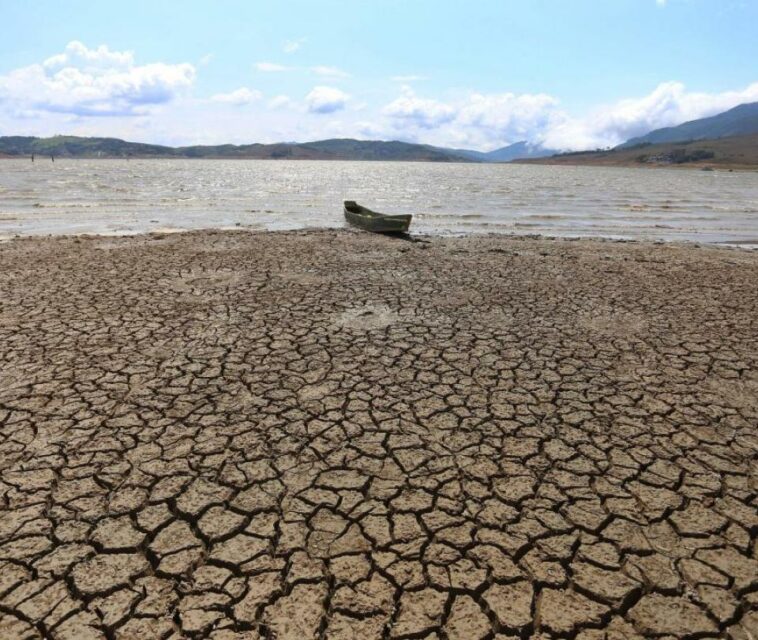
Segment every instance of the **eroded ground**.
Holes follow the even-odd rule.
[[[758,416],[758,255],[738,251],[615,243],[484,238],[412,243],[344,232],[262,234],[207,232],[154,238],[17,240],[0,247],[0,638],[359,638],[636,638],[757,637],[758,579],[755,470]]]

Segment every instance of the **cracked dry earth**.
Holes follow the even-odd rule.
[[[732,250],[591,241],[502,238],[437,239],[419,244],[341,231],[275,233],[203,232],[160,237],[28,239],[0,246],[0,638],[96,638],[331,639],[428,638],[464,640],[519,638],[757,638],[758,632],[756,457],[758,414],[758,254]]]

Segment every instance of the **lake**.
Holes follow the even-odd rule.
[[[505,233],[733,243],[758,245],[758,173],[689,170],[427,163],[234,160],[98,160],[37,158],[0,161],[0,236],[75,233],[130,234],[147,231],[216,228],[286,229],[343,226],[342,201],[349,198],[383,212],[414,214],[413,233],[429,234]]]

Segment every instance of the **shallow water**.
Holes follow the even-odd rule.
[[[342,199],[353,199],[383,212],[414,213],[413,232],[426,234],[511,233],[716,242],[758,245],[758,172],[705,172],[697,170],[604,168],[522,165],[231,160],[41,160],[0,160],[0,237],[55,233],[90,233],[129,234],[147,231],[238,227],[276,229],[343,226]]]

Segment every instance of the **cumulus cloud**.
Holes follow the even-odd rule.
[[[343,110],[349,98],[348,94],[334,87],[322,86],[318,86],[313,88],[311,92],[305,98],[306,105],[309,112],[319,114],[328,114]]]
[[[288,66],[276,63],[264,62],[259,62],[255,64],[255,67],[258,71],[270,73],[271,72],[283,72],[292,70],[292,68]]]
[[[263,95],[259,90],[252,90],[246,87],[242,87],[229,93],[225,93],[217,94],[211,97],[211,100],[215,102],[230,104],[236,106],[241,106],[246,105],[261,99]]]
[[[538,137],[545,146],[562,149],[586,149],[617,145],[633,137],[643,135],[654,129],[677,125],[684,122],[714,115],[729,109],[742,103],[758,101],[758,83],[754,83],[741,90],[718,93],[688,92],[684,84],[677,82],[667,82],[659,85],[648,95],[636,98],[623,99],[613,104],[597,107],[586,117],[574,118],[562,113]]]
[[[583,117],[572,116],[562,108],[557,98],[548,94],[492,94],[472,93],[453,102],[446,102],[419,97],[408,87],[404,87],[401,96],[384,107],[381,113],[389,119],[389,133],[405,139],[432,141],[438,144],[468,145],[478,148],[493,148],[524,140],[550,148],[562,150],[591,149],[616,145],[652,130],[716,114],[742,103],[758,101],[758,82],[741,90],[710,94],[687,91],[683,83],[669,82],[661,84],[646,96],[624,99],[609,105],[599,106]]]
[[[494,148],[518,141],[533,139],[557,118],[558,100],[546,94],[489,94],[473,93],[454,102],[445,102],[419,97],[408,87],[404,87],[401,96],[384,107],[382,113],[389,118],[395,133],[405,139],[426,141],[432,139],[435,143],[486,148]]]
[[[345,78],[350,77],[350,74],[336,67],[320,65],[311,67],[311,71],[317,75],[328,77],[337,78]]]
[[[537,134],[550,126],[557,116],[558,102],[555,98],[546,94],[524,94],[518,95],[511,93],[487,95],[475,93],[459,108],[455,121],[461,127],[471,127],[490,134],[496,139],[510,142],[533,138]]]
[[[80,133],[137,135],[142,139],[150,139],[145,132],[152,131],[154,139],[170,140],[172,136],[188,141],[203,135],[233,138],[241,132],[262,140],[319,137],[328,131],[339,135],[410,140],[434,144],[482,149],[492,149],[523,140],[560,150],[576,150],[612,146],[653,130],[720,113],[741,103],[758,101],[758,81],[738,90],[710,93],[690,91],[681,82],[665,82],[651,88],[649,93],[599,105],[585,113],[570,113],[555,96],[544,93],[455,93],[453,98],[418,94],[407,84],[419,76],[395,76],[392,80],[407,83],[396,88],[396,98],[383,105],[364,102],[372,93],[350,95],[332,86],[315,86],[302,101],[295,102],[287,95],[274,95],[260,110],[261,118],[251,124],[248,109],[231,109],[222,105],[241,106],[264,100],[260,91],[244,86],[230,92],[213,95],[209,100],[176,100],[193,87],[196,72],[192,64],[138,63],[132,51],[114,51],[103,45],[92,48],[74,40],[61,52],[37,63],[0,74],[0,128],[12,133],[46,134],[75,129]],[[263,62],[255,66],[261,71],[290,71],[303,81],[309,77],[316,83],[335,84],[346,72],[329,66],[292,66]],[[120,119],[87,118],[82,116],[126,116]],[[154,108],[173,101],[170,109]],[[150,118],[132,118],[148,113]],[[302,117],[305,112],[317,117]]]
[[[65,47],[64,52],[47,58],[43,63],[43,67],[53,72],[69,67],[75,67],[84,71],[103,70],[114,68],[127,68],[134,65],[133,51],[122,52],[110,51],[106,45],[101,45],[95,49],[89,49],[82,43],[78,41],[72,41]]]
[[[144,113],[148,107],[168,102],[194,83],[196,69],[189,63],[175,64],[155,63],[143,65],[135,64],[133,53],[112,51],[105,44],[91,50],[79,41],[73,41],[67,45],[64,51],[47,59],[41,63],[15,69],[0,77],[0,100],[20,111],[40,111],[64,113],[82,116],[100,116],[133,115]]]
[[[275,110],[284,109],[289,107],[293,105],[293,102],[289,96],[285,95],[277,95],[271,99],[268,103],[269,108]]]
[[[412,126],[428,129],[435,128],[450,122],[456,118],[456,110],[453,106],[431,99],[418,98],[409,87],[405,87],[401,96],[384,107],[383,113],[393,119],[404,122]]]

